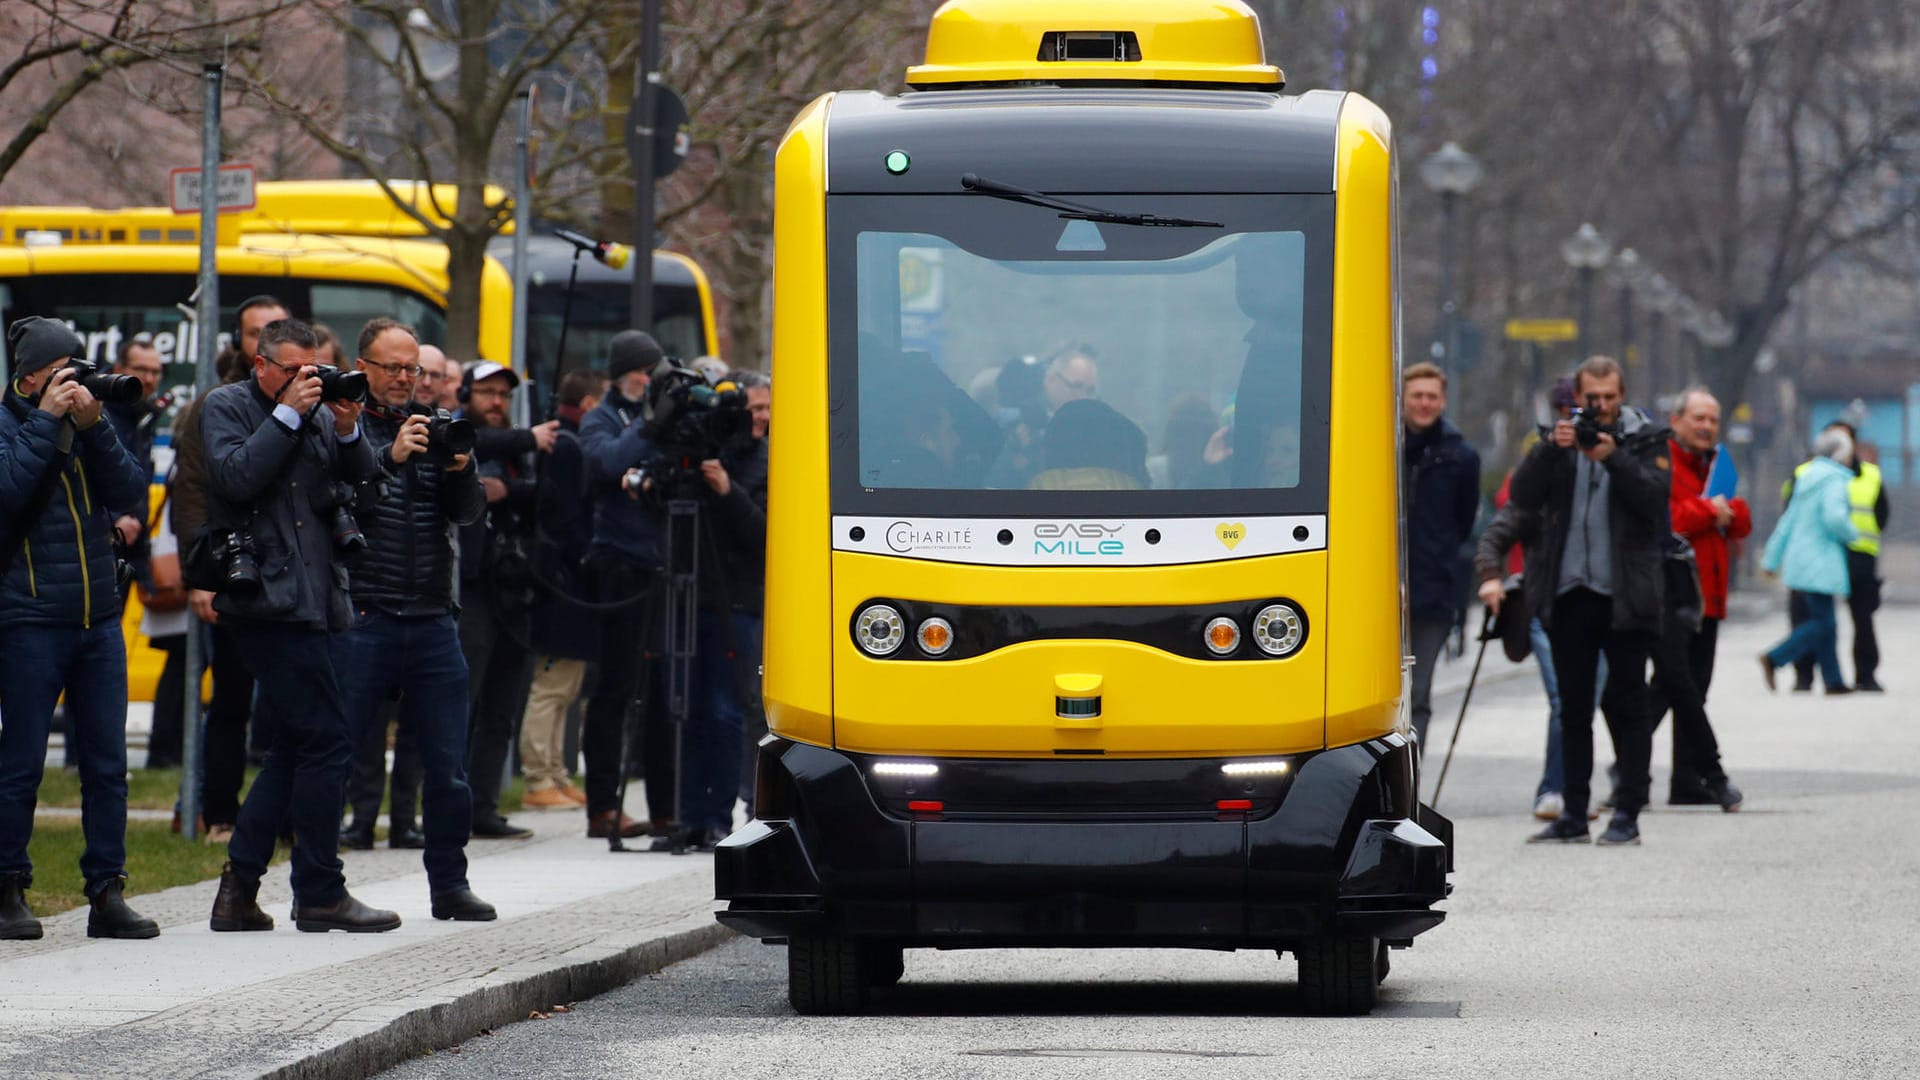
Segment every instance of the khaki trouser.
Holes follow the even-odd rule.
[[[519,746],[521,762],[529,791],[549,790],[569,783],[569,771],[564,760],[565,718],[568,709],[578,696],[584,683],[586,661],[549,656],[538,659],[523,718]]]

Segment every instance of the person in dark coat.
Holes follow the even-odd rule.
[[[597,407],[606,390],[607,376],[588,370],[574,370],[561,377],[557,397],[558,436],[547,463],[536,511],[538,538],[533,558],[545,593],[533,612],[534,676],[521,726],[520,755],[527,788],[522,805],[528,809],[572,809],[586,806],[586,794],[574,785],[564,753],[567,712],[581,693],[588,665],[598,657],[598,621],[572,601],[588,599],[584,568],[592,539],[592,519],[579,432],[581,419]]]
[[[1593,764],[1592,722],[1600,657],[1604,652],[1610,671],[1608,696],[1619,703],[1607,713],[1621,773],[1614,812],[1600,843],[1638,844],[1637,816],[1648,800],[1651,717],[1645,667],[1667,617],[1663,562],[1670,535],[1668,509],[1671,469],[1665,431],[1624,401],[1624,378],[1617,361],[1598,355],[1583,363],[1574,376],[1584,424],[1561,419],[1514,471],[1509,507],[1481,537],[1475,561],[1481,601],[1497,614],[1503,598],[1501,569],[1507,549],[1522,536],[1507,525],[1538,521],[1525,548],[1524,599],[1529,612],[1547,628],[1561,699],[1565,775],[1563,815],[1530,839],[1539,842],[1588,842],[1587,812]]]
[[[126,737],[127,662],[121,630],[109,507],[133,506],[145,490],[145,472],[120,443],[111,424],[102,423],[102,404],[74,377],[67,362],[85,354],[78,336],[62,322],[27,316],[7,331],[13,376],[0,409],[0,715],[0,939],[38,939],[43,931],[23,900],[34,874],[28,851],[53,714],[64,693],[81,781],[84,849],[79,861],[90,906],[89,937],[152,938],[158,926],[125,905]]]
[[[1406,566],[1411,643],[1415,660],[1411,690],[1411,718],[1420,744],[1424,745],[1431,713],[1430,694],[1434,670],[1444,642],[1462,618],[1460,549],[1470,538],[1479,507],[1481,459],[1459,431],[1445,419],[1447,380],[1444,371],[1429,362],[1410,366],[1402,376],[1403,489],[1406,493]]]

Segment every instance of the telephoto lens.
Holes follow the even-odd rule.
[[[144,389],[139,379],[131,376],[113,374],[103,370],[101,365],[93,361],[76,360],[71,366],[75,374],[74,378],[98,400],[104,402],[130,402],[139,400],[144,394]]]
[[[322,402],[351,401],[364,401],[368,393],[368,381],[365,373],[358,371],[344,371],[333,365],[320,365],[315,368],[315,374],[322,381]]]

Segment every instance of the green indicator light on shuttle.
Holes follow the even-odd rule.
[[[885,166],[888,172],[894,175],[900,175],[906,173],[910,166],[910,156],[903,150],[894,150],[886,155]]]

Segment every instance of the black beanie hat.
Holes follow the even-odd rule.
[[[63,322],[36,316],[28,316],[14,322],[8,330],[7,337],[10,368],[15,378],[33,374],[46,367],[73,357],[85,357],[85,348],[77,334]]]
[[[665,357],[662,348],[651,335],[641,331],[629,329],[616,334],[609,343],[609,355],[608,370],[610,378],[616,381],[634,370],[651,370]]]

